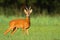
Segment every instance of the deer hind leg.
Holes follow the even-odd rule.
[[[9,31],[13,28],[11,27],[9,27],[4,33],[5,36],[8,32],[11,32]]]
[[[14,27],[11,33],[12,35],[16,32],[17,28],[15,27]]]

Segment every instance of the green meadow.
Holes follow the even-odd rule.
[[[17,18],[13,16],[6,18],[8,17],[2,16],[0,16],[0,40],[60,40],[60,16],[35,16],[34,18],[32,15],[30,19],[31,25],[29,29],[29,35],[24,34],[22,31],[22,29],[18,29],[14,34],[15,35],[11,35],[10,31],[7,35],[4,35],[4,32],[8,29],[9,25],[9,22],[14,19],[15,19]],[[22,18],[24,17],[20,17],[18,18]]]

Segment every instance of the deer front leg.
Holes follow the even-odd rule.
[[[25,34],[29,35],[28,29],[22,29]]]
[[[5,36],[12,28],[13,27],[9,27],[4,33]]]
[[[28,36],[29,34],[28,29],[25,30],[25,31]]]

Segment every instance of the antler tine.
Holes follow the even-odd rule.
[[[28,8],[31,9],[31,6]]]
[[[29,9],[27,7],[24,8]]]

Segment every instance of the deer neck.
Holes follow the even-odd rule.
[[[30,16],[26,16],[26,20],[29,24],[30,22]]]

